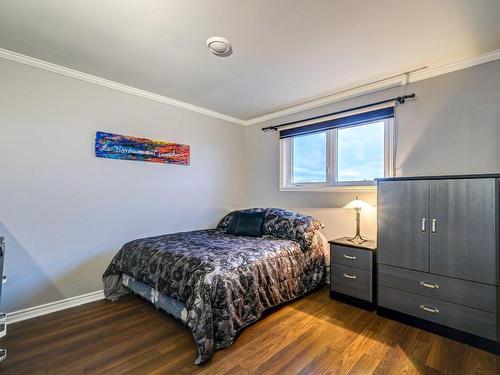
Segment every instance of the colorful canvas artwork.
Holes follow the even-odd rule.
[[[97,131],[95,141],[95,153],[97,157],[117,159],[144,161],[160,163],[184,165],[189,165],[190,161],[190,149],[189,145],[166,142],[134,137],[102,132]]]

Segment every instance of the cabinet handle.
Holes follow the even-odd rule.
[[[354,275],[350,275],[345,273],[342,275],[346,278],[352,279],[356,279],[358,277]]]
[[[422,304],[421,306],[420,304],[420,309],[421,309],[427,312],[434,313],[438,314],[439,312],[440,311],[436,308],[434,308],[428,307]]]
[[[432,228],[431,226],[432,233],[436,233],[436,219],[432,219]]]
[[[351,256],[344,254],[343,253],[343,257],[350,260],[355,260],[358,258],[355,256]]]
[[[421,221],[421,231],[424,232],[426,231],[426,218],[422,218]]]
[[[433,284],[424,282],[425,281],[421,281],[420,284],[423,288],[424,287],[432,289],[438,289],[439,287],[439,285],[434,283]]]

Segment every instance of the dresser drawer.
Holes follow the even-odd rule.
[[[383,286],[379,286],[378,305],[416,317],[427,320],[479,336],[493,340],[497,340],[496,334],[497,330],[496,320],[498,315],[491,313],[452,303]]]
[[[356,268],[335,264],[333,264],[331,270],[331,290],[337,292],[371,302],[373,301],[373,287],[372,272]]]
[[[332,246],[332,263],[337,264],[363,269],[368,271],[372,271],[373,253],[371,250],[366,250],[360,249],[334,244],[330,246]]]
[[[379,264],[378,269],[378,281],[380,285],[391,287],[426,296],[464,305],[494,313],[497,313],[497,287],[478,283],[431,274],[423,272],[415,271]]]

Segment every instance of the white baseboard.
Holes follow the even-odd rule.
[[[97,291],[69,298],[52,302],[45,304],[7,313],[7,324],[10,324],[29,319],[77,306],[99,300],[104,299],[104,294],[103,290]]]

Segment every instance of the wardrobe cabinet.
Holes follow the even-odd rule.
[[[500,327],[500,299],[499,202],[499,175],[477,175],[473,176],[454,176],[411,178],[391,178],[378,180],[378,252],[377,257],[379,314],[405,321],[495,352],[499,351]]]
[[[5,251],[5,242],[3,237],[0,237],[0,299],[2,292],[2,285],[4,281],[3,271],[3,267]],[[0,337],[6,336],[7,326],[7,318],[6,313],[0,313]],[[0,349],[0,362],[6,359],[7,355],[7,349]]]

